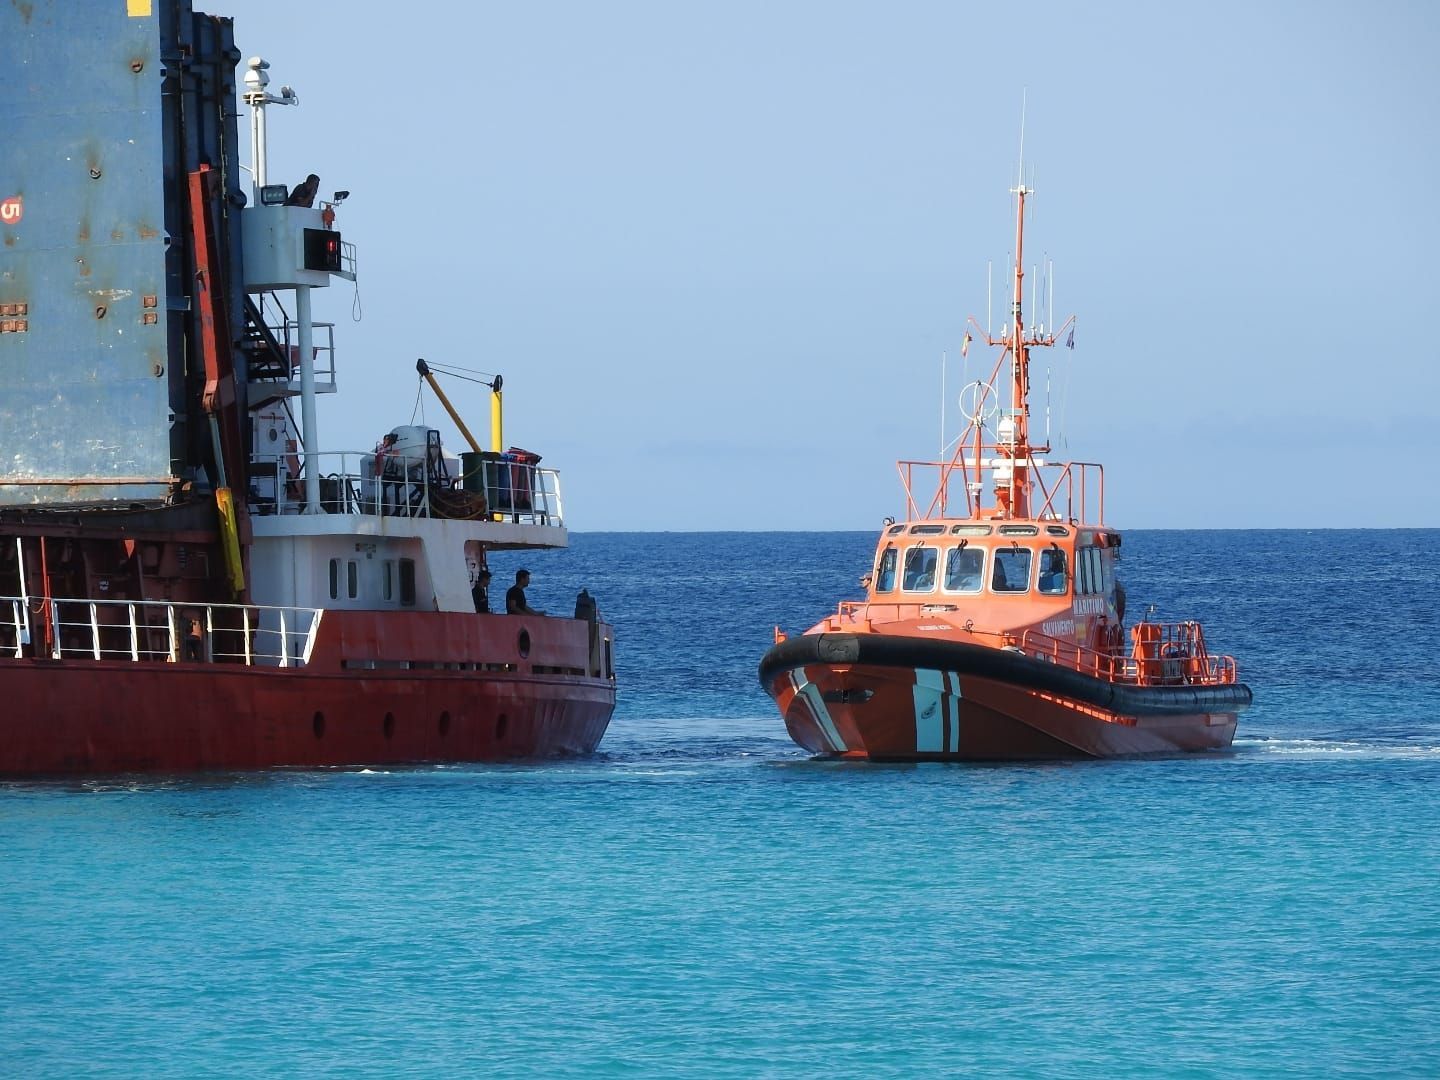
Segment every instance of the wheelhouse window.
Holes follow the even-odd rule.
[[[337,558],[332,558],[329,562],[329,595],[332,600],[339,598],[339,585],[340,563],[342,561]]]
[[[874,587],[876,592],[888,592],[894,590],[897,560],[897,549],[891,545],[884,550],[876,570]]]
[[[1093,595],[1102,592],[1104,585],[1101,553],[1099,548],[1092,546],[1084,546],[1077,551],[1078,574],[1077,589],[1081,595]]]
[[[1050,595],[1058,595],[1066,592],[1066,556],[1064,551],[1058,547],[1051,547],[1041,551],[1038,584],[1039,593]]]
[[[944,584],[944,589],[951,592],[970,593],[980,593],[983,581],[984,548],[963,546],[950,549],[947,557]]]
[[[402,606],[414,606],[416,602],[416,581],[414,560],[402,558],[398,562],[398,569],[400,600]]]
[[[1028,548],[1014,547],[1010,548],[997,548],[994,553],[991,586],[992,591],[998,593],[1022,593],[1028,590],[1032,553]]]
[[[935,588],[938,559],[938,548],[926,546],[918,546],[909,549],[906,553],[902,590],[909,592],[929,592]]]
[[[347,564],[347,594],[349,599],[357,599],[359,591],[359,582],[358,578],[359,572],[358,562],[354,560],[349,560]]]

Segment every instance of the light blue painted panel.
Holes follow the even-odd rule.
[[[0,199],[23,199],[23,217],[12,223],[0,222],[0,312],[24,303],[23,330],[0,333],[0,504],[128,502],[157,500],[167,493],[171,471],[167,326],[165,204],[160,25],[157,15],[130,16],[125,0],[39,0],[0,6],[0,128],[6,152],[0,158]]]

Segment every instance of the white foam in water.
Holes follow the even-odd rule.
[[[1434,745],[1367,742],[1350,740],[1237,738],[1234,743],[1235,751],[1304,756],[1342,756],[1384,758],[1410,758],[1421,756],[1440,755],[1440,746]]]

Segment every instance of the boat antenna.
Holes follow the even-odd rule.
[[[942,350],[940,373],[940,419],[938,460],[944,460],[946,452],[946,377],[947,353]]]
[[[987,317],[986,332],[988,338],[993,335],[993,259],[987,261]]]
[[[1017,187],[1024,188],[1024,146],[1026,111],[1028,88],[1022,88],[1022,111],[1020,124],[1019,145],[1019,164],[1017,176]]]
[[[1047,362],[1045,385],[1045,445],[1050,445],[1051,437],[1051,381],[1052,371],[1051,367]]]

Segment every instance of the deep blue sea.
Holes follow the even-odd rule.
[[[1203,619],[1212,651],[1233,653],[1256,696],[1232,752],[1188,758],[1074,764],[874,766],[809,761],[790,741],[754,674],[776,624],[797,631],[857,592],[873,548],[872,534],[576,534],[569,552],[526,555],[536,607],[564,610],[584,584],[616,625],[621,704],[599,755],[561,763],[0,784],[0,1074],[7,1076],[684,1076],[688,1077],[1440,1075],[1440,667],[1434,645],[1440,574],[1440,530],[1127,532],[1122,568],[1132,612]]]

